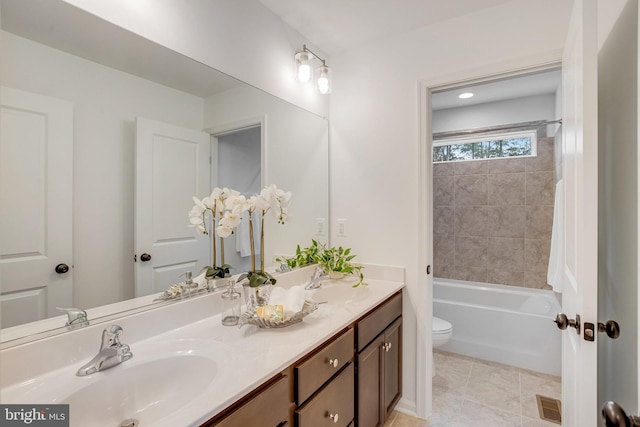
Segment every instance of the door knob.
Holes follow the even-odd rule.
[[[55,267],[55,272],[58,274],[63,274],[68,272],[69,270],[69,266],[63,263],[59,264]]]
[[[617,339],[620,335],[620,329],[619,325],[616,321],[610,320],[605,324],[598,322],[598,332],[606,332],[607,336],[613,339]]]
[[[578,335],[580,334],[581,326],[580,319],[580,315],[576,314],[576,319],[568,319],[564,313],[558,313],[554,321],[557,325],[559,329],[563,330],[567,328],[567,327],[571,327],[575,328]]]
[[[147,262],[151,260],[151,255],[147,253],[143,253],[140,258],[141,261],[143,262]]]
[[[602,407],[602,413],[606,427],[640,427],[640,418],[633,416],[628,417],[622,407],[613,401],[608,401]]]

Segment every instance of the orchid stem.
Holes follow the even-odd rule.
[[[249,237],[250,241],[251,263],[251,267],[252,265],[251,271],[255,273],[255,252],[254,245],[253,228],[252,213],[249,209]]]

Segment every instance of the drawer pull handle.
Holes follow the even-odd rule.
[[[335,413],[337,414],[329,414],[329,418],[335,423],[338,423],[339,415],[339,414]]]
[[[385,352],[389,352],[392,346],[392,343],[385,343],[384,342],[383,347],[385,351]]]
[[[333,359],[329,359],[328,361],[329,365],[333,366],[335,368],[337,367],[339,363],[337,358]]]

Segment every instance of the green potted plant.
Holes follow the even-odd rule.
[[[351,253],[351,248],[335,247],[327,248],[325,244],[319,244],[316,240],[312,240],[311,246],[301,249],[299,244],[297,247],[295,256],[288,258],[277,258],[277,262],[286,262],[290,268],[301,267],[314,263],[318,264],[330,278],[335,279],[343,277],[345,275],[354,275],[358,277],[358,282],[352,286],[357,287],[361,285],[367,286],[362,271],[363,267],[350,262],[357,256]]]

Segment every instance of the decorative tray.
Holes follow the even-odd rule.
[[[297,312],[285,311],[284,316],[284,320],[280,321],[259,317],[254,310],[248,311],[241,315],[238,322],[238,326],[241,327],[246,324],[256,325],[261,328],[282,328],[301,322],[303,318],[317,309],[320,303],[306,300],[305,301],[301,310]]]

